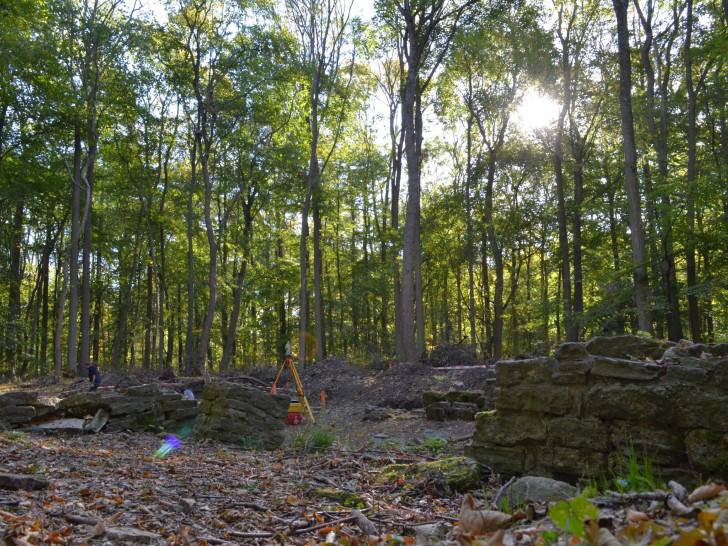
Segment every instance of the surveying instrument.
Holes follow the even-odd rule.
[[[311,409],[304,394],[301,381],[297,371],[296,365],[292,354],[292,350],[290,342],[286,342],[285,349],[286,352],[284,360],[271,389],[272,392],[276,392],[276,385],[286,366],[288,366],[295,381],[300,402],[305,414],[309,417],[312,423],[316,423]],[[299,410],[301,409],[295,408],[295,404],[292,402],[290,407]]]

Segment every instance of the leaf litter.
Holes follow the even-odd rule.
[[[315,451],[280,450],[271,452],[248,451],[232,445],[185,441],[163,458],[154,456],[163,439],[151,434],[101,434],[93,436],[47,436],[7,432],[0,435],[0,471],[37,477],[50,483],[46,491],[0,490],[0,538],[4,544],[110,544],[124,542],[177,545],[188,544],[427,544],[414,535],[418,527],[440,523],[450,530],[440,544],[547,544],[555,526],[549,517],[529,521],[525,510],[509,514],[484,507],[471,494],[440,497],[431,494],[426,483],[380,483],[377,479],[380,468],[393,460],[414,458],[412,453],[393,450],[383,453],[346,449]],[[693,492],[693,517],[674,516],[666,506],[667,492],[636,493],[584,500],[600,508],[598,517],[590,510],[584,510],[583,533],[556,535],[570,543],[601,544],[727,544],[725,530],[728,525],[728,497],[723,485],[707,484]],[[334,487],[361,498],[355,507],[328,500],[314,494],[322,486]],[[483,485],[492,493],[497,489],[497,482]]]

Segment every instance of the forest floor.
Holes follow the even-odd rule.
[[[541,505],[530,511],[533,519],[510,525],[505,535],[482,530],[458,535],[456,522],[463,521],[460,494],[444,494],[435,479],[383,483],[377,479],[383,465],[426,461],[461,454],[474,430],[474,422],[427,420],[421,407],[422,393],[429,390],[481,390],[488,380],[488,369],[438,370],[426,365],[359,366],[336,357],[298,371],[317,423],[286,427],[286,441],[281,451],[261,452],[238,445],[183,440],[179,445],[166,444],[164,434],[130,433],[83,435],[44,435],[11,431],[0,434],[0,479],[5,473],[39,479],[39,490],[12,490],[0,481],[0,544],[116,544],[130,542],[179,545],[198,544],[429,544],[439,532],[440,544],[547,544],[549,535],[566,544]],[[680,530],[663,501],[665,495],[656,492],[600,504],[599,525],[619,536],[622,544],[668,542],[690,531],[698,534],[705,544],[719,544],[725,537],[705,519],[695,519],[701,508],[682,515]],[[227,379],[271,386],[280,368],[274,366],[251,369]],[[481,491],[475,492],[481,506],[502,492],[501,478],[484,469]],[[323,428],[333,442],[328,449],[317,449],[305,440]],[[725,495],[701,512],[728,521]],[[292,377],[286,369],[277,385],[295,396]],[[109,374],[106,379],[135,383],[152,380],[139,374],[116,379]],[[190,378],[164,378],[164,384],[195,384]],[[60,385],[26,384],[48,394]],[[427,443],[426,438],[446,438],[445,443]],[[2,391],[20,385],[0,385]]]

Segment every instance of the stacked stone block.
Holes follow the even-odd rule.
[[[81,393],[67,397],[59,403],[59,412],[67,416],[78,418],[94,414],[99,408],[109,412],[109,419],[104,430],[108,432],[114,432],[129,429],[140,429],[157,426],[172,432],[193,424],[199,407],[197,401],[184,398],[181,394],[173,392],[162,392],[156,384],[149,384],[110,391],[98,391]]]
[[[284,420],[288,415],[290,400],[288,396],[272,394],[253,388],[228,382],[208,383],[203,390],[202,401],[194,430],[195,435],[202,438],[210,438],[235,443],[243,443],[268,449],[280,447],[284,440]]]
[[[595,338],[585,343],[567,343],[558,347],[554,356],[515,361],[501,361],[496,364],[495,410],[476,414],[476,433],[465,453],[502,474],[530,474],[569,479],[623,472],[620,467],[631,453],[660,467],[662,478],[697,479],[701,476],[728,479],[728,345],[681,345],[629,336]]]
[[[57,418],[82,418],[94,415],[100,409],[108,412],[109,418],[104,430],[110,432],[131,429],[141,429],[151,427],[159,427],[171,432],[176,432],[185,427],[191,427],[194,423],[199,407],[198,401],[186,399],[180,393],[162,392],[156,384],[151,384],[110,391],[83,392],[61,399],[38,398],[38,392],[17,391],[0,394],[0,428],[12,429]]]
[[[12,429],[27,423],[36,417],[37,413],[34,406],[38,397],[38,392],[26,392],[16,391],[0,394],[0,429]]]

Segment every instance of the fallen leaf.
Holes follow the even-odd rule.
[[[650,519],[648,515],[643,512],[631,509],[627,509],[625,517],[625,521],[632,522],[647,521]]]
[[[91,536],[95,537],[105,534],[107,529],[105,522],[102,520],[95,525],[91,531]]]
[[[696,488],[688,497],[688,502],[693,503],[702,500],[713,498],[721,493],[727,489],[724,485],[719,485],[712,483],[707,484]]]
[[[470,493],[464,496],[461,506],[460,515],[460,523],[459,528],[461,533],[466,533],[478,535],[495,531],[509,524],[512,520],[510,515],[503,512],[492,510],[484,510],[478,509],[474,499]]]

